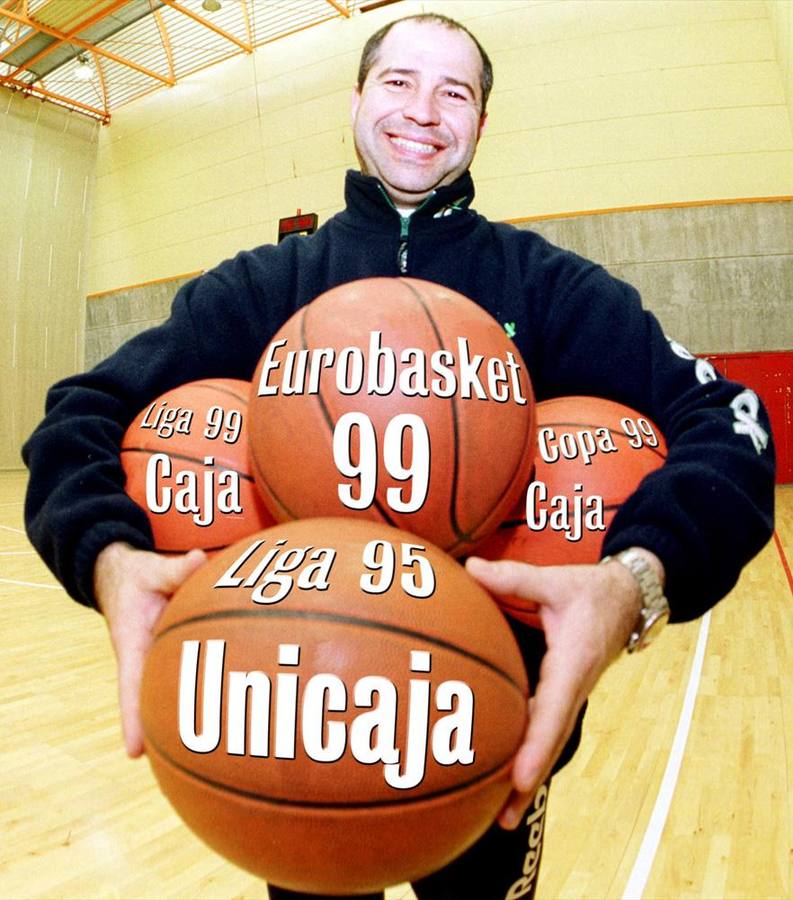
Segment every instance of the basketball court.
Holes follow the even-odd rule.
[[[703,620],[668,628],[651,651],[616,662],[592,696],[582,747],[568,768],[554,781],[548,804],[547,835],[538,893],[541,898],[786,898],[791,890],[793,688],[789,674],[793,669],[793,486],[778,487],[777,535],[745,571],[736,589]],[[0,522],[2,650],[0,765],[3,801],[0,817],[4,838],[0,852],[0,897],[78,897],[267,898],[264,884],[210,851],[187,830],[161,794],[145,759],[129,762],[121,747],[114,662],[103,619],[70,602],[29,546],[22,526],[23,473],[0,475]],[[413,897],[408,885],[391,887],[388,900]]]

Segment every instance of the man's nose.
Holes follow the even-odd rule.
[[[403,115],[420,125],[426,126],[440,124],[440,113],[434,92],[417,90],[411,94],[408,101],[403,108]]]

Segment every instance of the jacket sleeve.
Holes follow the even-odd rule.
[[[666,337],[654,315],[643,309],[637,291],[598,266],[566,253],[546,285],[537,393],[539,398],[579,394],[601,396],[624,404],[648,416],[662,430],[668,446],[668,458],[661,468],[647,477],[616,514],[604,541],[603,556],[639,545],[656,553],[665,566],[672,621],[690,620],[702,614],[732,589],[744,565],[763,547],[773,532],[775,458],[767,414],[754,392],[719,375],[708,361],[696,358],[680,344]]]
[[[265,318],[257,322],[244,263],[237,259],[184,285],[175,297],[168,321],[139,335],[93,369],[55,384],[48,393],[44,419],[23,446],[22,455],[30,473],[25,509],[26,528],[31,542],[68,593],[82,604],[93,605],[93,568],[97,555],[109,543],[122,540],[142,549],[152,548],[152,536],[146,515],[124,492],[125,479],[119,456],[120,442],[129,423],[145,406],[164,392],[189,381],[214,377],[250,378],[268,338]]]

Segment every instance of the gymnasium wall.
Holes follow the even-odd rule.
[[[769,8],[763,0],[583,0],[511,2],[469,0],[407,1],[300,32],[154,93],[114,113],[112,124],[100,132],[96,204],[92,220],[89,291],[98,292],[206,268],[240,249],[275,238],[277,219],[300,208],[325,218],[340,208],[343,171],[355,163],[349,124],[349,97],[360,48],[368,35],[386,21],[417,10],[437,11],[459,18],[480,36],[497,70],[489,126],[473,168],[478,184],[477,209],[498,219],[649,204],[789,195],[793,184],[793,136]]]
[[[790,119],[793,124],[793,4],[788,0],[766,0],[773,37]]]
[[[0,338],[0,468],[18,468],[21,464],[19,447],[41,417],[45,392],[49,384],[80,369],[83,363],[88,225],[97,149],[97,125],[87,118],[0,88]]]
[[[239,249],[275,239],[277,219],[299,209],[319,212],[321,222],[340,208],[343,171],[355,163],[349,124],[349,99],[361,44],[382,23],[415,11],[437,11],[461,19],[481,37],[497,68],[489,126],[474,165],[478,209],[498,220],[559,216],[531,226],[597,259],[637,283],[670,332],[701,352],[723,352],[791,347],[790,324],[780,310],[791,284],[790,204],[717,204],[721,200],[789,197],[793,192],[791,4],[784,0],[439,0],[408,1],[309,29],[207,70],[115,112],[111,126],[102,129],[83,117],[0,91],[0,155],[4,178],[0,201],[6,284],[0,284],[0,364],[4,381],[0,467],[17,467],[19,445],[38,419],[47,385],[105,355],[126,337],[165,316],[179,276],[210,267]],[[565,218],[565,213],[693,202],[715,204]],[[84,343],[84,295],[106,294],[87,303],[89,334]],[[697,217],[704,230],[699,238],[691,218]],[[89,254],[85,254],[85,228],[90,228]],[[159,281],[140,290],[127,286]]]
[[[639,289],[646,306],[657,315],[667,333],[696,353],[731,353],[793,348],[793,319],[790,296],[793,283],[793,201],[769,201],[639,210],[518,222],[518,227],[534,229],[552,241],[598,262]],[[86,366],[98,362],[135,333],[159,323],[167,316],[172,296],[185,279],[175,279],[94,297],[87,300]]]

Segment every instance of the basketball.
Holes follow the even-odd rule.
[[[517,643],[496,604],[457,561],[429,543],[380,523],[339,518],[301,520],[271,527],[221,551],[194,573],[176,592],[157,623],[144,669],[141,704],[147,754],[161,789],[188,826],[218,853],[269,882],[294,890],[326,894],[362,893],[422,876],[448,863],[487,829],[509,795],[511,762],[524,737],[527,717],[527,678]]]
[[[250,382],[232,379],[214,379],[191,382],[163,394],[142,411],[128,427],[121,443],[121,461],[126,477],[126,492],[146,511],[152,530],[156,549],[161,552],[185,552],[196,547],[210,551],[226,546],[244,536],[274,523],[256,489],[251,471],[246,421]]]
[[[533,477],[524,496],[494,534],[476,548],[476,554],[488,559],[511,559],[539,565],[598,563],[606,532],[619,507],[636,490],[643,478],[661,466],[666,458],[666,442],[655,424],[631,408],[606,399],[584,396],[568,396],[537,403],[537,452]],[[539,628],[536,606],[518,598],[496,597],[504,611]]]
[[[253,379],[249,423],[255,479],[270,510],[278,522],[315,516],[345,516],[375,520],[419,534],[457,557],[496,528],[524,493],[534,449],[534,399],[525,364],[501,325],[473,301],[440,285],[409,278],[374,278],[350,282],[326,292],[292,316],[266,348]],[[295,444],[300,447],[299,465],[295,458]]]

